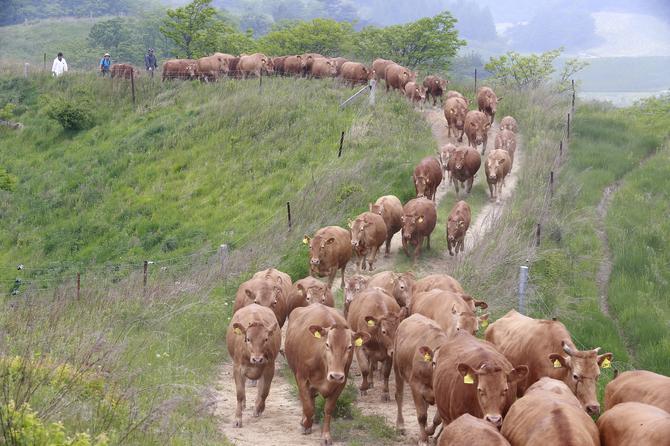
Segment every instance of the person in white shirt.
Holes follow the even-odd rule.
[[[63,57],[62,52],[59,52],[56,59],[55,58],[52,67],[52,74],[57,77],[62,75],[63,73],[68,71],[67,63]]]

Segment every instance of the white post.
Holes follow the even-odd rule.
[[[28,76],[29,67],[29,63],[24,63],[24,77],[27,78]]]
[[[226,259],[228,255],[228,245],[226,244],[221,244],[219,248],[219,251],[221,263],[221,274],[223,275],[225,271],[225,265]]]
[[[375,106],[376,86],[377,82],[375,79],[371,79],[369,84],[370,90],[370,94],[369,103],[371,106]]]
[[[528,266],[520,266],[519,283],[519,312],[522,314],[526,314],[526,291],[528,276]]]

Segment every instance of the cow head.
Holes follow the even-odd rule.
[[[422,215],[406,214],[401,217],[402,229],[402,236],[406,239],[410,239],[414,236],[417,231],[418,226],[423,224],[425,217]]]
[[[600,366],[606,359],[608,364],[612,361],[613,353],[598,354],[600,347],[592,350],[582,351],[577,350],[572,347],[564,340],[561,345],[566,356],[556,353],[548,355],[553,367],[557,369],[563,369],[563,380],[576,396],[585,410],[590,415],[595,415],[599,414],[600,408],[597,398],[596,393],[597,382],[600,375]]]
[[[457,368],[459,373],[462,377],[464,386],[474,386],[475,388],[477,401],[484,419],[499,428],[502,423],[503,416],[509,407],[508,404],[508,395],[510,392],[510,385],[526,377],[528,373],[528,367],[524,365],[512,369],[509,373],[505,373],[500,366],[483,363],[476,369],[471,368],[467,363],[458,363]]]
[[[398,274],[394,276],[392,284],[393,284],[393,296],[401,307],[408,307],[411,301],[415,279],[414,274],[407,272],[409,273]]]
[[[449,216],[447,224],[447,237],[450,243],[454,243],[458,239],[462,237],[467,229],[465,220],[459,216],[453,217]]]
[[[403,307],[398,312],[390,312],[381,317],[377,317],[370,315],[364,317],[368,331],[372,336],[376,336],[377,340],[384,346],[389,357],[393,356],[394,341],[397,328],[400,323],[407,315],[407,308]]]
[[[438,154],[439,159],[444,171],[446,171],[451,156],[457,148],[452,144],[446,144],[439,149]]]
[[[303,242],[309,245],[310,251],[310,265],[313,267],[318,267],[327,256],[333,245],[336,241],[334,237],[328,237],[318,236],[312,239],[305,235]]]
[[[438,79],[439,84],[438,85],[440,89],[445,90],[449,81],[444,79],[440,79],[442,78]]]
[[[430,189],[431,184],[430,183],[430,178],[424,175],[414,176],[414,181],[416,192],[417,197],[423,197],[427,195],[427,193]]]
[[[479,328],[479,325],[484,321],[488,321],[490,315],[486,314],[477,317],[476,312],[471,310],[462,311],[458,311],[455,304],[454,304],[451,311],[455,331],[463,331],[473,335],[475,335]]]
[[[370,203],[369,206],[369,212],[370,212],[374,213],[383,217],[384,213],[384,205],[382,204],[374,204]]]
[[[345,317],[348,313],[348,309],[350,304],[359,293],[366,289],[369,281],[369,277],[364,276],[356,274],[351,276],[346,280],[344,292],[344,296],[345,300],[344,305],[344,309]]]
[[[412,370],[412,382],[417,383],[420,387],[422,395],[427,402],[432,405],[435,404],[434,392],[432,386],[434,368],[436,364],[436,360],[440,347],[438,347],[434,350],[426,345],[419,347],[417,351],[418,355],[415,354],[415,358]]]
[[[425,101],[426,97],[426,88],[417,84],[415,85],[414,98],[415,100],[424,101]]]
[[[463,169],[465,164],[465,158],[467,151],[466,149],[457,149],[452,152],[450,159],[453,159],[453,170],[459,171]]]
[[[345,326],[337,325],[330,327],[324,327],[317,325],[312,325],[308,328],[309,335],[313,337],[315,342],[319,342],[321,347],[321,352],[326,368],[326,379],[331,382],[344,383],[346,379],[347,365],[351,363],[353,357],[354,349],[363,345],[370,340],[370,335],[365,332],[353,332]]]
[[[329,291],[325,283],[320,282],[318,283],[315,282],[308,286],[302,283],[297,284],[298,293],[302,296],[304,305],[310,305],[316,303],[326,304],[327,299]]]
[[[277,306],[279,299],[281,299],[283,295],[282,284],[281,278],[278,277],[275,283],[264,283],[260,286],[249,287],[244,290],[247,297],[248,302],[253,303],[270,308],[274,311]]]
[[[352,247],[356,249],[364,243],[365,243],[365,237],[366,231],[373,223],[369,221],[365,217],[361,218],[360,217],[355,220],[349,224],[350,228],[351,238],[351,243]]]
[[[236,321],[233,325],[234,333],[238,336],[244,336],[244,346],[249,356],[249,360],[252,365],[258,365],[265,364],[268,360],[273,359],[271,347],[272,338],[278,328],[277,322],[274,322],[272,326],[266,326],[259,322],[252,322],[246,327]]]
[[[474,119],[469,122],[470,128],[470,134],[474,134],[476,146],[482,144],[486,136],[491,124],[487,118],[486,120],[478,119]]]
[[[337,75],[337,69],[336,62],[331,59],[327,59],[326,63],[328,67],[328,72],[329,76],[334,77]]]
[[[486,161],[488,172],[488,179],[492,181],[496,181],[498,174],[502,175],[502,171],[498,168],[503,165],[505,161],[505,159],[501,157],[495,157],[489,156]]]
[[[263,58],[263,63],[262,68],[265,72],[266,74],[271,75],[274,73],[274,62],[269,58]]]

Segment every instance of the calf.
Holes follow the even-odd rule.
[[[667,444],[670,437],[670,413],[651,405],[635,402],[626,402],[617,405],[603,414],[598,420],[597,425],[599,429],[602,446],[627,446],[636,445],[653,446]]]
[[[448,425],[443,431],[436,446],[510,446],[510,444],[498,430],[489,423],[479,418],[476,418],[469,414],[464,414],[459,417]]]
[[[483,308],[487,308],[486,304],[482,302],[476,301],[468,295],[436,289],[429,291],[415,294],[411,307],[412,314],[421,314],[435,321],[446,333],[450,335],[456,332],[463,331],[474,335],[479,328],[480,324],[483,326],[488,324],[488,313],[478,317],[475,311],[475,304]]]
[[[494,148],[503,150],[507,151],[510,157],[512,164],[514,160],[514,155],[516,150],[517,144],[516,137],[515,133],[510,130],[504,129],[497,133],[494,143]]]
[[[491,201],[495,201],[499,203],[503,185],[506,177],[511,172],[511,159],[508,152],[504,150],[498,149],[492,151],[488,156],[485,165],[485,173],[491,196]]]
[[[370,277],[357,274],[351,276],[346,280],[346,284],[344,288],[344,300],[343,313],[346,319],[348,315],[348,310],[351,303],[361,292],[367,288]]]
[[[461,146],[454,150],[448,161],[448,168],[451,174],[451,178],[455,188],[457,197],[459,193],[459,184],[466,189],[466,193],[470,193],[474,181],[474,177],[481,165],[481,157],[475,149],[469,147]]]
[[[465,129],[465,119],[468,113],[468,108],[467,103],[464,99],[457,97],[451,97],[446,99],[444,106],[444,114],[447,122],[448,132],[447,136],[451,137],[453,131],[453,137],[458,137],[458,142],[462,142]],[[460,135],[457,134],[460,130]]]
[[[494,119],[496,113],[497,103],[502,100],[502,96],[498,98],[491,88],[487,87],[481,87],[477,93],[477,99],[478,107],[479,111],[487,115],[490,119],[490,125],[493,125]]]
[[[514,367],[491,343],[480,340],[466,332],[459,331],[443,344],[433,359],[436,363],[433,378],[433,387],[437,406],[443,422],[447,424],[466,413],[485,420],[498,427],[502,424],[503,418],[516,397],[516,382],[524,378],[528,372],[528,367],[524,365]]]
[[[443,176],[441,164],[436,158],[431,156],[425,158],[415,167],[413,175],[413,180],[415,187],[417,197],[425,197],[434,201],[436,201],[436,192],[442,181]]]
[[[385,195],[376,200],[375,204],[369,204],[369,211],[382,216],[386,225],[387,231],[385,256],[388,257],[390,253],[390,247],[392,238],[402,227],[401,219],[403,214],[403,206],[399,199],[393,195]]]
[[[515,133],[515,134],[518,133],[518,128],[517,121],[511,116],[506,116],[501,119],[500,124],[500,130],[504,129],[509,130]]]
[[[446,180],[447,185],[450,181],[450,171],[448,166],[449,160],[451,156],[456,150],[456,146],[450,143],[448,143],[440,148],[438,152],[437,152],[439,159],[441,165],[443,170],[443,179],[447,179]]]
[[[428,405],[435,405],[435,396],[433,390],[433,356],[435,351],[439,349],[442,344],[448,340],[448,336],[436,322],[420,314],[413,314],[401,322],[397,328],[394,346],[394,353],[393,364],[395,380],[395,397],[397,405],[397,413],[396,426],[399,431],[404,433],[404,420],[402,411],[404,388],[404,384],[408,383],[410,387],[420,430],[419,439],[419,445],[428,445],[428,436],[434,434],[436,427],[442,422],[437,413],[434,419],[431,428],[427,429],[427,415]]]
[[[670,413],[670,377],[643,370],[637,370],[624,372],[608,383],[605,389],[605,407],[607,411],[619,403],[630,402],[639,402],[655,406]]]
[[[383,219],[380,215],[370,212],[365,212],[357,216],[355,220],[350,222],[351,242],[354,251],[360,260],[359,269],[366,270],[366,260],[370,271],[374,269],[374,264],[379,249],[386,239],[387,231],[385,223]]]
[[[287,313],[286,297],[283,291],[283,283],[279,280],[257,277],[242,283],[237,290],[233,311],[233,314],[242,308],[255,303],[268,308],[272,310],[280,326],[283,326],[286,319]]]
[[[404,252],[409,257],[409,245],[414,246],[413,260],[416,261],[420,253],[424,238],[427,240],[427,249],[430,249],[430,235],[434,229],[436,224],[437,218],[436,206],[433,202],[425,198],[416,198],[409,201],[403,208],[403,215],[401,219],[402,225],[402,244]]]
[[[486,115],[479,111],[472,110],[466,113],[464,124],[464,131],[468,139],[469,145],[475,149],[476,149],[478,145],[482,144],[482,155],[485,153],[487,144],[488,135],[488,131],[491,125]]]
[[[486,339],[494,344],[511,362],[528,364],[529,370],[527,378],[519,383],[519,395],[542,377],[549,377],[563,381],[574,393],[588,414],[597,415],[600,409],[596,395],[597,382],[600,374],[599,366],[609,367],[612,359],[612,353],[598,355],[599,347],[593,350],[579,351],[575,346],[568,331],[561,322],[549,320],[536,320],[512,310],[490,325],[485,332]]]
[[[533,446],[537,445],[554,446],[574,445],[585,446],[600,446],[598,429],[592,419],[581,409],[580,404],[564,383],[546,377],[531,386],[522,397],[511,406],[502,425],[501,432],[510,442],[514,446]]]
[[[471,221],[471,211],[470,207],[466,202],[461,200],[456,203],[449,214],[446,227],[446,231],[449,254],[453,256],[452,248],[456,254],[463,251],[464,245],[464,239]]]
[[[319,303],[330,307],[334,307],[334,299],[331,291],[324,282],[310,276],[299,280],[292,286],[292,290],[288,295],[287,304],[288,310],[287,312],[289,316],[295,308],[304,307],[313,304]]]
[[[194,79],[197,67],[197,63],[195,60],[187,59],[171,59],[164,62],[162,69],[162,81],[169,79]]]
[[[112,64],[110,68],[110,72],[111,78],[116,78],[131,79],[131,76],[134,76],[135,80],[138,76],[138,70],[129,64]]]
[[[361,394],[365,394],[369,388],[373,386],[373,374],[371,374],[372,365],[379,361],[383,363],[383,375],[384,381],[382,393],[382,401],[389,401],[389,387],[388,383],[392,365],[393,351],[393,343],[397,326],[406,315],[406,310],[400,308],[395,299],[379,288],[368,288],[357,296],[350,305],[347,320],[352,330],[369,334],[370,339],[363,348],[356,350],[356,357],[363,379],[359,389]]]
[[[413,102],[417,102],[422,104],[426,99],[426,92],[425,88],[421,86],[414,82],[407,82],[404,87],[404,92],[407,99]]]
[[[319,304],[295,309],[291,315],[285,342],[285,357],[295,376],[303,411],[301,423],[303,434],[311,434],[315,409],[315,398],[318,393],[325,399],[324,415],[322,426],[322,444],[333,445],[330,430],[330,423],[338,398],[346,384],[354,352],[364,346],[370,338],[369,333],[352,331],[338,310]]]
[[[334,226],[328,226],[321,229],[316,232],[313,239],[305,235],[303,239],[303,243],[308,244],[310,249],[310,272],[312,276],[317,276],[321,277],[328,276],[328,288],[332,287],[338,268],[342,275],[341,287],[344,287],[344,275],[346,266],[352,256],[351,236],[349,231],[340,227]]]
[[[265,408],[265,401],[268,396],[275,369],[275,360],[280,349],[281,339],[281,333],[274,313],[268,308],[256,304],[252,304],[235,312],[228,327],[226,339],[228,352],[233,361],[233,374],[236,387],[237,401],[234,427],[242,427],[242,412],[246,403],[245,383],[246,379],[259,380],[257,397],[253,414],[254,418],[260,416]]]
[[[437,100],[439,96],[441,101],[443,94],[447,87],[448,81],[443,79],[438,76],[433,75],[429,75],[424,79],[423,84],[426,90],[426,97],[428,101],[432,95],[433,99],[433,106],[436,106]]]
[[[384,271],[375,275],[368,280],[368,288],[377,287],[382,289],[392,296],[401,307],[409,307],[412,296],[413,286],[415,279],[413,274],[409,272],[403,273],[396,273],[392,271]]]

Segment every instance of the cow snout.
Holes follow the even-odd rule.
[[[590,416],[597,415],[600,413],[600,408],[599,404],[590,404],[586,406],[586,411]]]
[[[359,246],[359,242],[357,239],[356,241],[352,240],[351,243],[353,247],[357,247]]]
[[[264,356],[251,356],[250,358],[250,362],[253,364],[262,364],[266,361]]]
[[[311,258],[310,263],[313,265],[318,265],[320,264],[320,260],[317,258]]]
[[[448,238],[448,239],[450,242],[454,242],[455,241],[455,237],[453,235],[449,235]]]
[[[489,422],[498,428],[502,425],[502,416],[498,415],[486,415],[485,420]]]
[[[345,377],[344,373],[334,372],[330,372],[328,375],[328,380],[331,381],[340,383],[345,381]]]
[[[405,239],[411,239],[411,233],[407,232],[403,232],[403,235]]]

